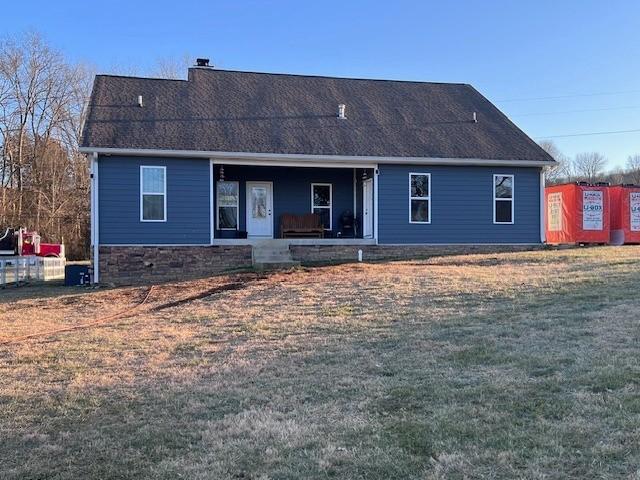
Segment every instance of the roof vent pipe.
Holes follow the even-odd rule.
[[[346,107],[346,105],[344,104],[339,104],[338,107],[338,118],[342,119],[346,119],[345,111]]]
[[[143,97],[142,95],[138,95],[137,102],[139,107],[143,107]]]
[[[476,123],[478,122],[477,117],[477,115],[475,111],[473,113],[473,122]]]

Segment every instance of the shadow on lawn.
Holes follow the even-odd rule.
[[[104,291],[104,288],[99,289],[78,286],[74,287],[68,287],[58,283],[30,283],[19,286],[8,286],[0,289],[0,304],[14,302],[24,300],[44,299],[72,295],[89,295],[98,291]]]

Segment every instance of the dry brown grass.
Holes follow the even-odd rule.
[[[101,326],[0,346],[0,469],[2,478],[510,478],[639,478],[640,457],[640,338],[639,317],[640,247],[625,247],[438,258],[424,261],[332,266],[263,275],[249,273],[159,286],[135,315]],[[53,287],[25,288],[0,291],[0,340],[78,324],[139,304],[148,287],[87,291]],[[201,295],[241,281],[242,288]]]

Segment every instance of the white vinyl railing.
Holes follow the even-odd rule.
[[[22,281],[33,280],[39,280],[44,281],[51,280],[64,279],[65,275],[65,258],[28,256],[21,256],[19,257],[8,257],[4,258],[0,257],[0,287],[10,284],[18,284]]]

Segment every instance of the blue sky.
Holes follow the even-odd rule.
[[[458,1],[454,2],[402,1],[188,1],[39,1],[23,2],[8,2],[3,7],[3,30],[10,34],[30,29],[40,31],[48,41],[72,59],[92,63],[98,72],[109,72],[115,68],[144,73],[151,70],[160,58],[181,57],[187,54],[209,57],[220,68],[243,70],[471,83],[536,140],[548,136],[640,129],[640,1]],[[612,166],[623,165],[628,155],[640,152],[640,131],[631,133],[553,138],[562,151],[570,156],[583,151],[600,151],[609,158]]]

